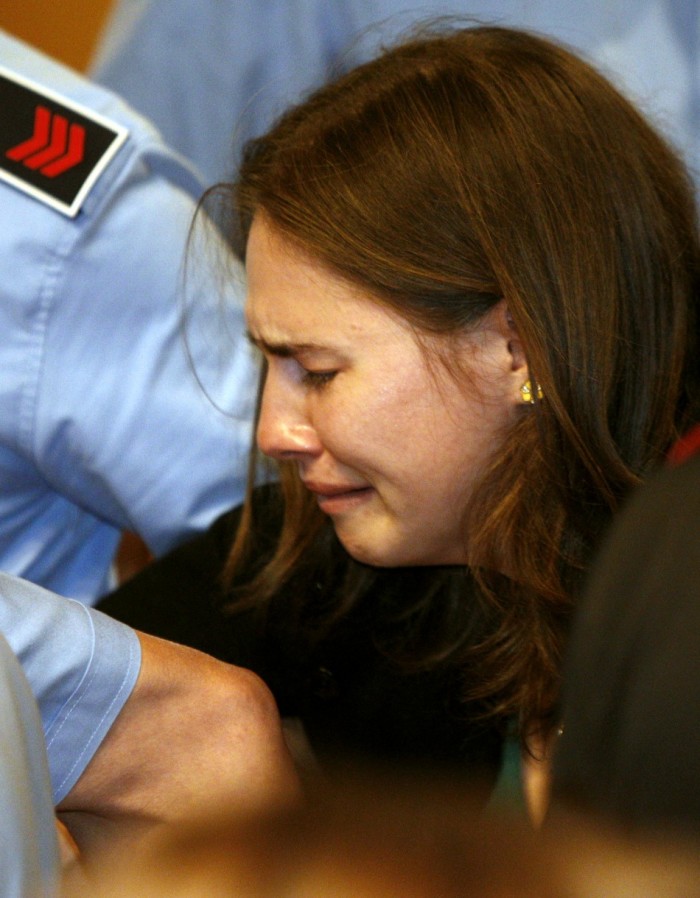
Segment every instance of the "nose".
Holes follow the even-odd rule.
[[[256,435],[257,445],[263,453],[279,461],[300,459],[306,456],[315,456],[321,453],[322,447],[316,431],[308,417],[304,395],[283,384],[268,371],[263,391]]]

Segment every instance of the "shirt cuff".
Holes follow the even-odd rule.
[[[141,651],[137,633],[129,627],[75,601],[60,597],[31,583],[0,573],[0,628],[20,662],[38,705],[46,741],[54,802],[58,804],[70,790],[85,769],[133,690],[140,669]]]
[[[81,680],[67,697],[61,711],[45,731],[54,802],[58,804],[72,788],[99,747],[133,690],[141,666],[141,646],[135,631],[94,610],[72,601],[87,618],[92,638],[93,649]]]

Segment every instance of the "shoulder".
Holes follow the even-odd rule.
[[[114,94],[0,30],[0,89],[2,93],[4,114],[0,127],[0,176],[7,199],[2,202],[15,222],[44,215],[64,224],[97,211],[133,168],[143,180],[144,172],[164,178],[194,196],[199,197],[202,187],[200,178],[191,166],[166,147],[155,128]]]

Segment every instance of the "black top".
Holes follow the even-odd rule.
[[[338,565],[333,578],[316,581],[313,596],[304,598],[305,614],[291,613],[294,585],[287,587],[264,608],[232,613],[226,609],[228,594],[220,584],[221,572],[241,516],[238,508],[221,517],[209,531],[150,565],[99,604],[98,608],[144,632],[183,643],[259,673],[274,693],[282,717],[300,717],[313,748],[322,761],[359,760],[410,764],[419,768],[438,769],[492,786],[500,768],[503,743],[502,726],[483,720],[483,706],[463,702],[464,674],[459,666],[446,662],[429,670],[411,670],[392,656],[390,647],[406,624],[399,620],[400,610],[430,582],[430,568],[381,571],[371,593],[319,636],[307,623],[327,603],[348,556],[338,544]],[[256,565],[269,556],[280,528],[279,501],[277,512],[256,535]],[[464,574],[465,622],[474,629],[474,639],[483,629],[471,582]],[[277,488],[265,487],[255,493],[266,505]]]

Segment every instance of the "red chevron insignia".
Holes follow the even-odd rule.
[[[53,178],[69,170],[79,164],[84,159],[85,137],[85,128],[77,124],[70,124],[64,116],[50,111],[47,107],[39,105],[35,111],[34,128],[32,136],[9,150],[5,154],[9,159],[19,162],[31,170],[37,170],[47,178]]]
[[[103,116],[94,110],[5,68],[0,59],[0,191],[5,202],[4,184],[73,219],[80,213],[94,186],[128,138],[128,128]]]

